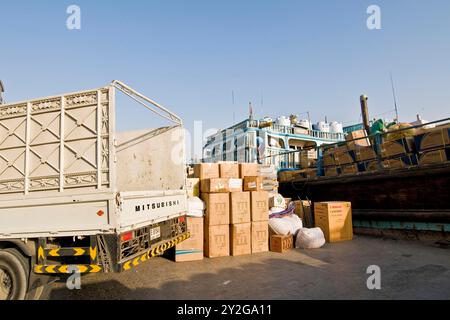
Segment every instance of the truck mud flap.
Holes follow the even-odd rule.
[[[187,232],[186,233],[175,238],[159,244],[157,244],[143,254],[139,254],[135,257],[123,262],[119,263],[119,272],[127,271],[135,267],[153,257],[163,254],[167,250],[173,247],[177,244],[189,238],[191,233]]]

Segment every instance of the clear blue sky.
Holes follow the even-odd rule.
[[[272,116],[309,111],[314,121],[328,118],[346,123],[359,121],[359,94],[366,93],[369,97],[369,108],[372,115],[393,109],[389,72],[394,72],[401,121],[412,121],[419,112],[427,119],[443,118],[450,115],[450,0],[418,1],[414,0],[284,1],[241,0],[213,1],[131,1],[0,1],[0,78],[4,81],[7,91],[6,98],[8,102],[103,86],[113,79],[123,80],[181,115],[189,129],[195,120],[204,120],[204,127],[224,128],[232,123],[234,112],[236,121],[246,117],[249,101],[253,101],[255,116]],[[153,126],[152,118],[136,106],[122,105],[119,114],[124,129]],[[66,7],[71,4],[80,5],[82,12],[82,28],[79,32],[66,30]],[[367,8],[371,3],[381,6],[382,30],[369,31],[366,26]],[[234,107],[231,98],[232,89],[235,95]]]

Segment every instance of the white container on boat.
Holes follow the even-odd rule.
[[[318,125],[318,130],[324,132],[330,132],[330,127],[329,123],[327,123],[324,121],[320,121],[319,123],[318,121],[317,127]]]
[[[330,125],[330,129],[329,131],[333,133],[343,133],[343,127],[342,123],[338,123],[340,122],[333,121],[333,123],[332,121]]]
[[[289,118],[285,116],[280,116],[282,117],[277,118],[277,124],[285,126],[290,126],[291,124],[290,120]]]
[[[307,129],[310,129],[310,123],[308,119],[302,119],[297,122],[297,126]]]

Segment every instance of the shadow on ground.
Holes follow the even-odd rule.
[[[163,258],[156,258],[133,271],[120,274],[104,274],[82,278],[82,290],[68,290],[63,283],[55,284],[46,299],[72,300],[87,299],[150,300],[167,299],[322,299],[450,299],[450,261],[447,250],[432,248],[419,248],[403,243],[364,239],[363,242],[374,242],[371,247],[360,251],[354,241],[338,245],[330,245],[318,250],[293,250],[286,254],[267,253],[236,257],[225,257],[192,262],[175,263]],[[382,271],[382,290],[369,290],[366,284],[367,278],[366,267],[372,264],[378,264]],[[427,259],[427,255],[434,258]]]

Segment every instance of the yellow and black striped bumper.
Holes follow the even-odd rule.
[[[59,274],[80,273],[97,273],[102,271],[102,267],[98,265],[34,265],[34,272],[37,274]]]
[[[188,232],[184,234],[166,242],[157,245],[151,249],[146,252],[119,264],[119,271],[126,271],[131,269],[146,261],[150,258],[163,254],[167,250],[173,247],[177,244],[189,238],[191,234]]]

